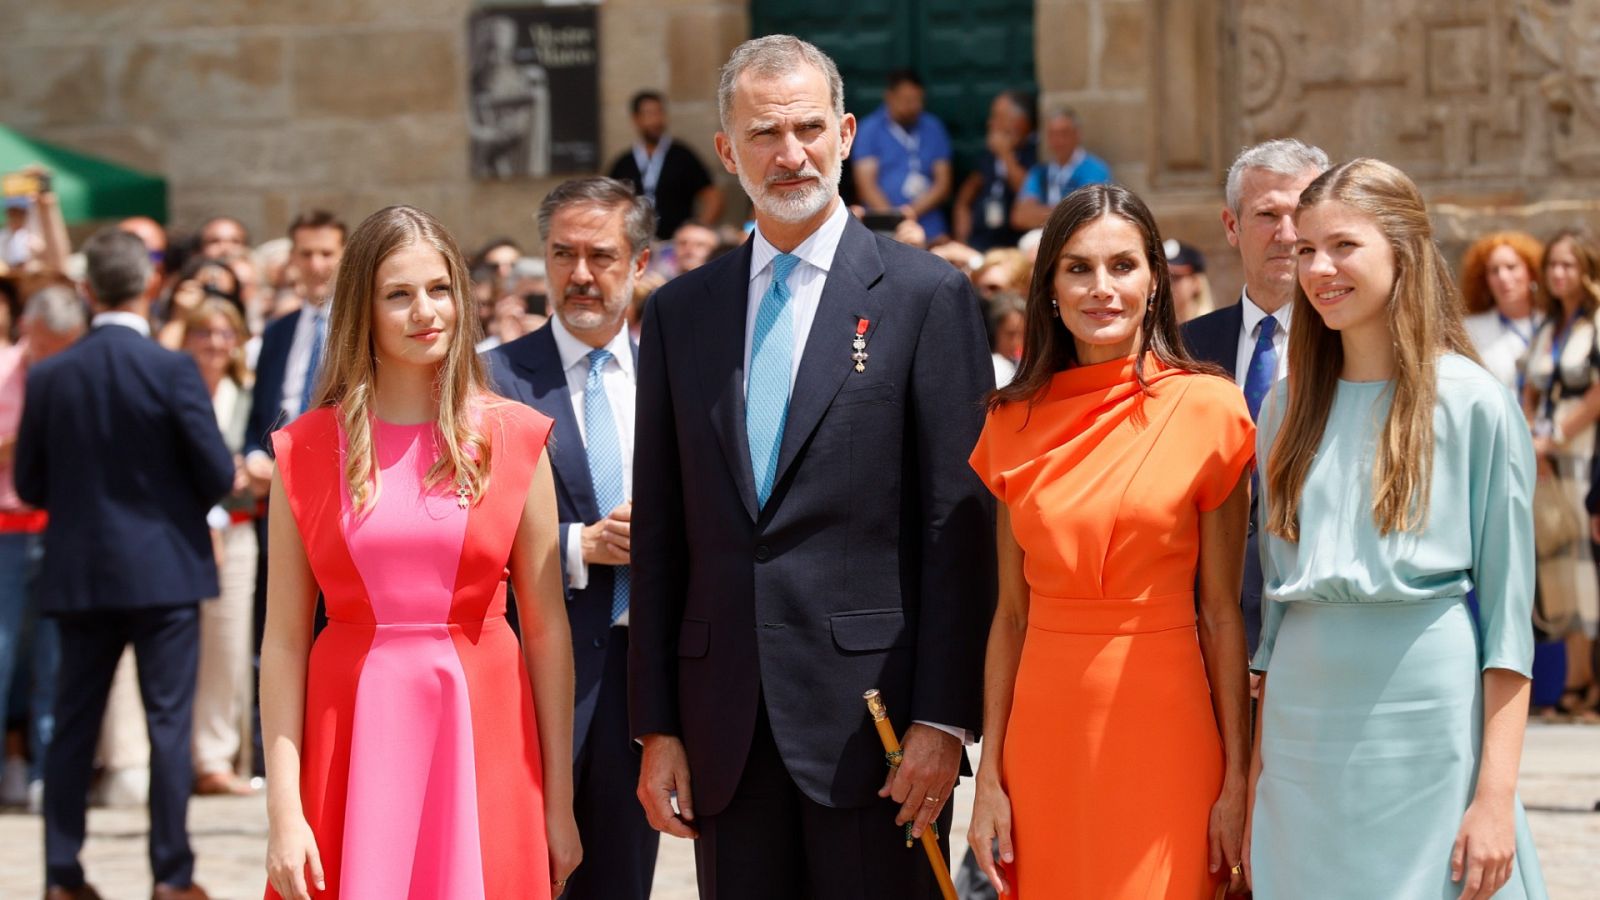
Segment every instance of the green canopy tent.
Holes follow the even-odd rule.
[[[164,178],[26,136],[7,126],[0,125],[0,172],[13,172],[32,164],[42,164],[51,171],[52,186],[67,224],[72,225],[90,221],[144,215],[165,222],[167,210],[167,192]]]

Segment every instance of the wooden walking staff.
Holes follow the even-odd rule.
[[[903,756],[900,744],[889,719],[883,699],[878,689],[871,689],[863,695],[885,750],[887,762],[891,769],[898,768]],[[930,823],[921,836],[922,843],[939,885],[944,900],[959,900],[947,865],[938,842],[937,823]],[[911,847],[910,831],[912,826],[908,823],[906,827],[907,847]]]

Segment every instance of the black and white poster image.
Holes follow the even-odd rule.
[[[598,33],[594,6],[559,7],[500,7],[481,10],[468,17],[470,172],[474,178],[499,180],[593,171],[598,161]]]

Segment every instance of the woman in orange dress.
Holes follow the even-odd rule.
[[[989,638],[985,698],[985,739],[969,840],[983,870],[1001,893],[1026,900],[1063,898],[1211,900],[1224,886],[1243,887],[1240,859],[1249,759],[1246,650],[1239,602],[1255,431],[1240,389],[1189,358],[1181,346],[1161,238],[1144,202],[1121,186],[1097,185],[1079,189],[1059,203],[1046,225],[1028,303],[1026,348],[1015,380],[996,394],[971,464],[999,499],[1000,599]]]
[[[262,720],[268,781],[268,900],[434,898],[457,900],[546,900],[561,893],[581,854],[572,803],[573,660],[560,576],[555,488],[545,447],[552,420],[490,394],[478,355],[467,271],[454,241],[431,215],[403,205],[375,212],[354,231],[340,266],[315,408],[273,435],[277,467],[272,486],[267,620],[262,651]],[[507,576],[514,585],[521,625],[521,645],[505,619]],[[325,600],[329,625],[312,641],[312,614],[319,591]]]

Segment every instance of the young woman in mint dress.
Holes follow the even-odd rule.
[[[1380,161],[1359,159],[1328,170],[1303,192],[1296,215],[1298,276],[1288,382],[1268,397],[1259,422],[1258,457],[1262,462],[1264,624],[1254,668],[1264,672],[1246,864],[1258,899],[1544,898],[1546,894],[1516,783],[1528,705],[1534,556],[1531,513],[1534,467],[1530,436],[1512,394],[1479,364],[1460,320],[1459,303],[1415,185],[1402,172]],[[1465,598],[1476,588],[1476,610]]]

